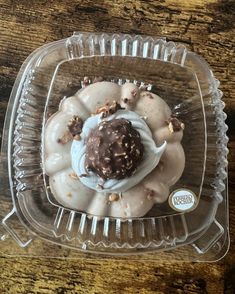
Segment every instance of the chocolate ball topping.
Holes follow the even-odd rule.
[[[98,126],[91,131],[86,141],[86,145],[85,166],[88,172],[91,171],[95,173],[105,180],[110,179],[123,179],[129,177],[134,174],[143,157],[144,147],[141,141],[140,133],[134,129],[130,121],[123,119],[116,119],[101,122]]]

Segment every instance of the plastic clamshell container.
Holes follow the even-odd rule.
[[[10,235],[26,253],[32,254],[59,257],[60,253],[53,250],[38,250],[38,241],[53,247],[60,244],[64,248],[74,249],[74,252],[102,253],[108,256],[126,256],[152,252],[151,259],[169,259],[169,255],[174,260],[213,261],[222,258],[229,247],[228,222],[227,179],[227,143],[224,104],[221,100],[222,92],[218,89],[219,83],[205,61],[196,54],[187,50],[184,45],[168,42],[163,38],[117,34],[78,33],[68,38],[42,46],[30,55],[21,68],[13,87],[5,120],[1,154],[0,234],[2,242],[7,242]],[[172,189],[187,187],[197,195],[198,201],[197,205],[193,210],[186,212],[173,211],[166,202],[153,209],[144,217],[127,219],[89,215],[85,212],[72,210],[59,204],[48,189],[47,177],[43,171],[42,156],[44,128],[49,115],[56,112],[62,99],[72,95],[83,87],[83,80],[85,76],[92,80],[96,76],[102,76],[106,80],[121,84],[127,81],[149,84],[152,92],[158,94],[184,122],[186,126],[182,143],[186,158],[186,164],[182,177]],[[19,251],[12,250],[4,253],[13,254]]]

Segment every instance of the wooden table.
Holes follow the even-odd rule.
[[[32,1],[0,0],[0,126],[2,126],[8,99],[19,68],[26,57],[36,48],[48,42],[70,36],[73,31],[103,31],[165,36],[171,40],[184,43],[190,49],[203,56],[211,66],[216,76],[221,82],[221,89],[224,93],[224,98],[228,120],[230,141],[229,168],[230,217],[231,245],[229,253],[222,261],[212,264],[178,263],[173,264],[130,261],[117,261],[97,259],[60,260],[54,259],[16,257],[7,257],[0,255],[0,293],[173,293],[224,293],[234,293],[235,289],[235,219],[234,215],[235,207],[235,91],[234,68],[234,31],[235,10],[234,1],[207,0],[187,0],[131,1],[127,0],[79,1],[66,0],[62,1]]]

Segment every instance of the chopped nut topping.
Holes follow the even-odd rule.
[[[148,97],[150,99],[154,99],[153,95],[149,92],[147,92],[143,94],[143,96]]]
[[[78,134],[74,136],[73,139],[78,141],[81,140],[81,136]]]
[[[73,138],[72,134],[68,131],[66,131],[62,137],[58,138],[57,142],[61,144],[65,144],[68,143],[68,142],[73,140]]]
[[[78,180],[79,178],[75,172],[72,172],[68,175],[73,179]]]
[[[148,200],[152,200],[155,195],[155,191],[151,189],[147,188],[145,189],[146,193],[146,196]]]
[[[174,133],[173,125],[171,121],[168,126],[170,133]]]
[[[132,90],[131,93],[133,97],[136,97],[137,93],[137,91],[136,90]]]
[[[120,200],[119,199],[119,195],[117,194],[113,194],[115,193],[109,195],[109,201],[112,202]]]
[[[182,122],[175,117],[172,117],[167,121],[169,130],[171,133],[177,132],[181,130],[184,130],[185,126]]]
[[[72,119],[69,121],[68,126],[69,131],[74,138],[75,140],[80,140],[80,136],[76,138],[74,137],[81,134],[83,125],[83,121],[82,120],[79,116],[75,115],[74,115]]]
[[[113,114],[119,110],[123,109],[125,108],[122,108],[118,102],[115,101],[114,100],[110,106],[109,103],[106,103],[106,105],[101,107],[96,110],[96,114],[102,114],[102,118],[104,118],[108,116]]]

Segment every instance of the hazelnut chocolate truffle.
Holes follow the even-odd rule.
[[[87,170],[95,173],[105,180],[108,179],[117,179],[119,180],[131,176],[136,170],[143,157],[144,147],[141,141],[139,132],[133,128],[131,122],[122,118],[120,119],[116,119],[101,122],[98,126],[91,131],[86,143],[86,150],[85,165]]]
[[[81,182],[86,186],[98,192],[107,193],[122,193],[137,184],[157,166],[166,148],[167,142],[163,142],[160,146],[156,145],[152,135],[151,131],[145,121],[135,112],[121,109],[103,119],[103,112],[93,115],[86,120],[83,127],[80,140],[73,140],[71,151],[72,167],[79,177]],[[122,147],[122,139],[124,144]]]

